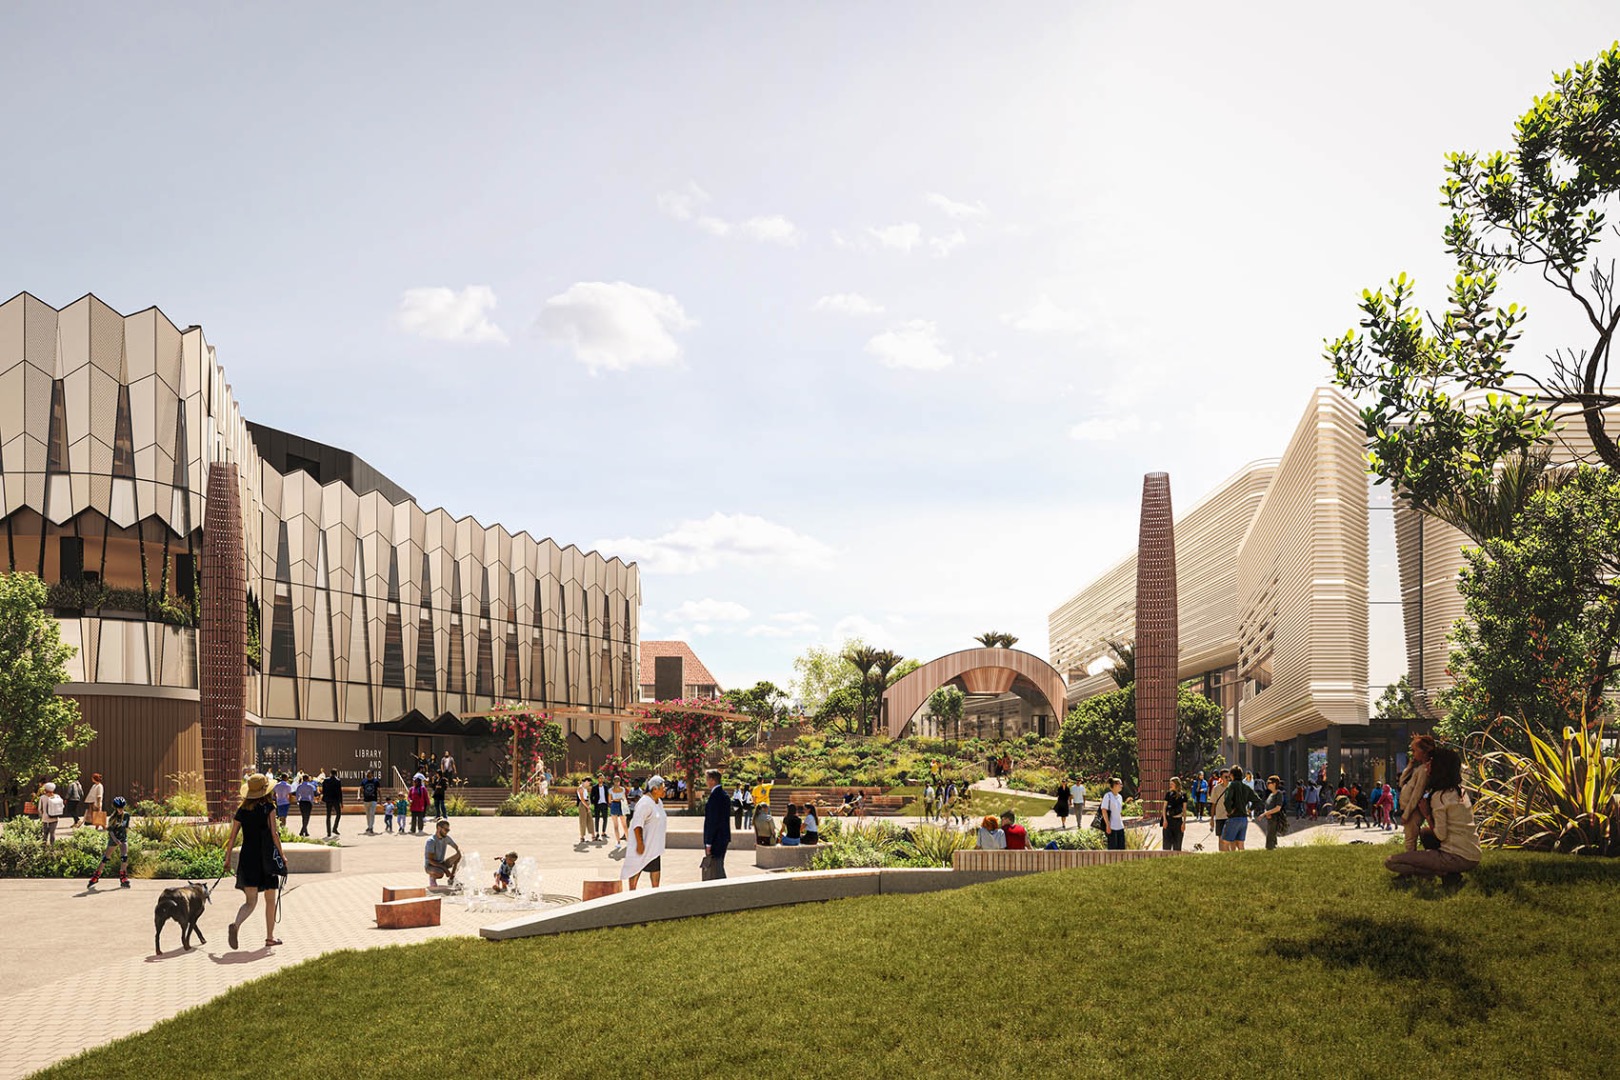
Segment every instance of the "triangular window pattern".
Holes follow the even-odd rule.
[[[488,697],[494,695],[493,659],[490,594],[489,589],[489,572],[487,567],[482,569],[477,638],[477,650],[474,694]]]
[[[466,690],[466,676],[464,654],[464,630],[462,624],[462,609],[461,598],[462,590],[460,561],[453,561],[449,619],[448,692],[452,694],[464,694]]]
[[[135,475],[130,398],[128,385],[120,384],[117,397],[112,464],[112,477],[134,479]]]
[[[49,475],[68,472],[68,457],[65,396],[65,383],[63,379],[54,379],[52,383],[47,449],[46,471]]]
[[[293,610],[291,590],[288,523],[279,522],[271,629],[269,674],[277,676],[295,676],[297,658],[293,622]]]
[[[416,667],[416,689],[432,692],[437,689],[436,653],[434,640],[433,597],[431,578],[431,560],[425,551],[422,560],[419,586],[420,590],[420,602],[418,622],[418,643]]]
[[[504,670],[501,691],[507,698],[522,697],[522,692],[519,666],[519,639],[517,593],[516,575],[509,573],[506,635],[504,649]]]
[[[382,686],[403,689],[405,685],[398,563],[397,549],[390,547],[384,634],[384,646]]]

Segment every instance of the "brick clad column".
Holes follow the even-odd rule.
[[[1145,816],[1158,817],[1173,769],[1177,718],[1177,683],[1179,641],[1173,513],[1168,473],[1156,472],[1144,476],[1137,560],[1135,668],[1135,701],[1141,795]]]
[[[233,463],[215,463],[209,467],[203,537],[199,641],[199,687],[205,786],[210,820],[224,820],[232,814],[238,798],[244,752],[247,626],[245,554],[237,466]]]

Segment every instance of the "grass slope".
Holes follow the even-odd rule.
[[[232,991],[149,1031],[53,1067],[41,1077],[346,1076],[590,1077],[619,1076],[1039,1077],[1338,1076],[1393,1070],[1403,1078],[1610,1076],[1620,1055],[1620,1031],[1606,1002],[1620,974],[1620,863],[1494,853],[1459,893],[1396,889],[1378,863],[1388,847],[1348,846],[1171,859],[1033,876],[924,897],[888,896],[499,944],[463,939],[381,950],[331,954]]]
[[[998,815],[1005,810],[1012,810],[1020,822],[1051,812],[1056,800],[1051,797],[1022,795],[993,790],[973,789],[965,807],[970,816],[981,817],[992,814]],[[924,812],[922,798],[923,788],[919,786],[904,786],[891,789],[888,794],[910,796],[910,801],[902,808],[901,813],[908,816],[921,816]]]

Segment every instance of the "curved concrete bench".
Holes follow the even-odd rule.
[[[1030,873],[1176,856],[1191,853],[1156,850],[1053,850],[1037,849],[1015,850],[984,850],[972,849],[953,852],[953,869],[959,871],[991,871],[1004,874]]]
[[[701,829],[669,829],[666,834],[666,849],[701,849],[703,845]],[[751,849],[755,847],[756,835],[751,826],[741,830],[733,830],[727,852],[732,852],[742,849]]]
[[[283,845],[283,852],[290,873],[335,873],[341,871],[341,848],[318,844],[293,843]],[[234,869],[236,859],[240,853],[239,848],[233,851],[228,869]]]

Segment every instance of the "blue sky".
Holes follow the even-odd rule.
[[[1552,71],[1593,55],[1615,36],[1599,4],[1478,4],[1452,23],[1439,5],[967,4],[406,5],[28,6],[7,14],[7,167],[0,175],[0,293],[28,290],[59,306],[91,290],[125,312],[157,303],[177,324],[202,323],[249,417],[355,450],[430,504],[643,561],[645,637],[686,636],[726,684],[788,678],[794,654],[849,632],[925,659],[999,628],[1044,653],[1048,611],[1132,547],[1141,473],[1166,468],[1184,506],[1250,459],[1279,453],[1324,369],[1320,342],[1353,323],[1359,291],[1405,269],[1435,298],[1444,278],[1437,190],[1445,150],[1497,148]],[[1526,349],[1557,335],[1533,318]]]

